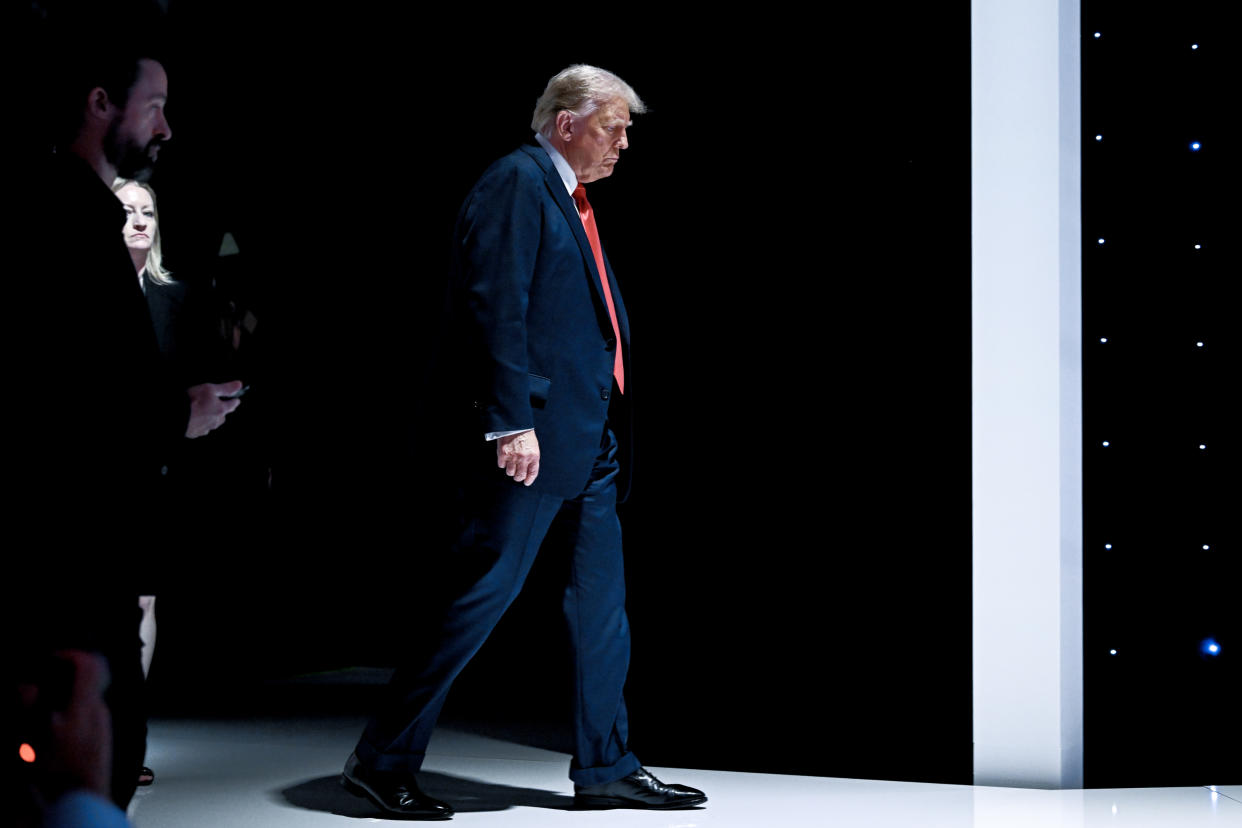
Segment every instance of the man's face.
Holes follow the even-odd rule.
[[[149,176],[161,144],[171,138],[171,130],[163,112],[167,99],[167,79],[164,69],[158,62],[145,58],[140,60],[138,76],[130,90],[127,102],[112,122],[104,139],[105,158],[115,166],[118,177],[144,180]]]
[[[571,134],[566,143],[566,158],[580,183],[588,183],[611,175],[622,150],[628,148],[627,128],[630,124],[629,107],[623,98],[615,98],[584,118],[571,115]]]

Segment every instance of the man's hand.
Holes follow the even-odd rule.
[[[226,395],[235,394],[242,389],[242,382],[239,380],[222,384],[203,383],[186,389],[191,405],[190,415],[185,436],[191,439],[203,436],[222,425],[227,415],[233,411],[240,403],[240,399],[220,399]]]
[[[540,453],[539,445],[533,429],[511,435],[497,438],[497,467],[505,469],[506,474],[513,478],[515,482],[521,482],[528,486],[534,482],[539,473]]]

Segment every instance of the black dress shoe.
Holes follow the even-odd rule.
[[[381,772],[369,770],[361,764],[355,755],[351,754],[345,766],[342,776],[342,784],[345,789],[358,796],[365,796],[385,812],[411,819],[434,820],[448,820],[455,812],[448,804],[427,796],[421,792],[412,774],[401,772]]]
[[[680,785],[666,785],[643,767],[628,776],[608,783],[588,786],[575,786],[575,807],[581,809],[601,809],[622,808],[645,809],[680,809],[701,805],[707,801],[707,796],[699,790]]]

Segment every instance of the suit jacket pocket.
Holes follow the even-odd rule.
[[[528,374],[530,389],[530,401],[532,408],[541,409],[545,407],[549,395],[551,379],[535,374]]]

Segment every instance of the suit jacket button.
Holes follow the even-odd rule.
[[[601,400],[608,400],[610,397],[610,391],[607,389],[601,389],[600,396]]]
[[[167,465],[165,465],[161,467],[160,472],[162,476],[166,476],[168,473],[168,469]]]
[[[610,336],[605,342],[605,350],[610,352],[614,350],[616,346],[616,339]]]

